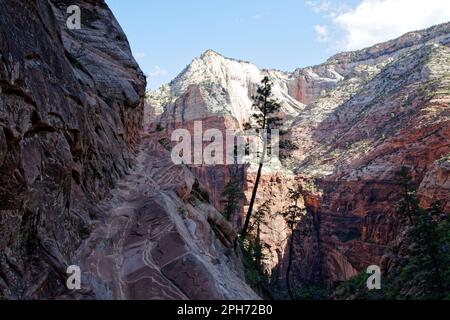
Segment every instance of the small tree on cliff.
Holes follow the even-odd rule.
[[[261,239],[261,226],[267,226],[268,222],[267,217],[271,214],[270,201],[267,201],[262,204],[254,214],[253,221],[251,228],[255,232],[254,251],[255,263],[257,267],[261,269],[262,265],[262,261],[264,260],[263,247]]]
[[[409,231],[408,236],[411,242],[409,249],[409,261],[405,268],[404,272],[408,279],[413,279],[416,284],[423,287],[423,289],[427,294],[427,298],[437,299],[441,299],[445,298],[445,293],[448,289],[448,283],[445,282],[445,275],[448,271],[449,265],[448,256],[445,252],[443,237],[436,216],[438,212],[442,212],[441,207],[435,206],[435,208],[429,212],[421,208],[414,212],[414,225]]]
[[[264,272],[262,263],[265,259],[263,252],[263,245],[261,239],[261,227],[267,224],[267,217],[271,214],[270,203],[271,202],[267,201],[253,214],[252,222],[249,228],[249,232],[252,236],[247,237],[242,243],[244,258],[244,264],[246,271],[246,279],[249,284],[255,288],[263,290],[267,294],[271,293],[268,289],[268,277]]]
[[[268,131],[268,129],[274,129],[279,126],[279,119],[276,115],[280,109],[281,105],[272,98],[272,84],[269,78],[265,77],[258,88],[257,95],[253,97],[253,107],[256,111],[252,116],[257,125],[257,129],[261,135]],[[248,231],[260,181],[263,167],[265,159],[265,155],[268,148],[267,139],[264,139],[263,148],[260,154],[260,162],[248,210],[241,235],[241,238],[244,239]],[[247,124],[246,129],[252,128]]]
[[[241,181],[238,176],[237,171],[231,178],[224,188],[223,193],[222,191],[223,202],[225,205],[224,209],[223,214],[226,220],[230,221],[239,209],[239,202],[244,198],[244,194],[241,188]]]
[[[286,272],[286,283],[288,292],[291,299],[294,300],[294,296],[292,290],[290,280],[290,276],[292,265],[294,244],[296,229],[303,216],[305,216],[305,210],[299,206],[299,202],[302,197],[302,193],[300,189],[301,188],[289,189],[289,197],[292,203],[282,214],[290,231],[291,237],[289,245],[288,258],[288,264]]]
[[[404,194],[398,210],[399,214],[407,216],[410,224],[407,234],[407,239],[410,244],[408,248],[408,257],[401,271],[401,279],[404,283],[404,286],[413,286],[420,289],[423,298],[441,299],[448,295],[449,287],[448,282],[450,274],[450,265],[449,252],[450,248],[449,238],[448,217],[444,212],[440,203],[436,202],[430,210],[426,210],[420,207],[418,199],[416,195],[416,191],[411,181],[411,176],[408,169],[404,167],[398,173]]]
[[[440,202],[434,203],[432,207],[428,209],[422,208],[416,195],[416,191],[411,180],[409,169],[403,168],[396,174],[399,179],[398,184],[402,186],[401,198],[397,212],[399,220],[410,222],[402,224],[402,229],[396,240],[397,245],[392,247],[389,254],[392,258],[392,262],[383,277],[383,285],[380,291],[367,291],[365,284],[368,275],[363,273],[341,285],[335,292],[339,299],[347,299],[351,297],[359,299],[379,299],[386,300],[411,299],[415,300],[436,299],[450,299],[450,226],[449,213],[445,213]]]

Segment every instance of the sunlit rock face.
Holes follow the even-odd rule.
[[[397,236],[398,226],[395,210],[400,191],[394,173],[402,166],[410,167],[422,206],[429,206],[437,199],[449,210],[450,98],[450,24],[444,24],[360,51],[336,55],[322,65],[286,72],[259,69],[251,63],[226,58],[210,50],[195,60],[171,83],[147,95],[147,107],[144,112],[145,78],[132,56],[126,37],[103,0],[73,1],[50,0],[34,1],[0,0],[0,257],[0,298],[13,299],[64,298],[91,299],[254,299],[258,297],[245,283],[238,249],[235,245],[247,203],[242,201],[243,210],[229,223],[221,216],[223,187],[237,169],[248,201],[255,178],[254,166],[236,168],[224,165],[174,165],[167,141],[175,129],[186,128],[193,134],[196,121],[202,121],[202,133],[209,129],[242,129],[252,114],[252,98],[262,78],[267,75],[272,79],[274,96],[281,103],[287,137],[299,148],[285,151],[282,165],[267,164],[264,169],[256,207],[270,200],[272,212],[261,236],[267,258],[265,268],[272,276],[274,286],[283,283],[287,264],[287,245],[292,237],[280,212],[289,205],[288,190],[299,184],[305,193],[302,203],[313,218],[311,232],[305,236],[294,235],[293,285],[343,281],[374,264],[389,266],[386,249]],[[67,265],[80,265],[82,273],[82,290],[75,292],[66,291]],[[81,30],[69,30],[66,25],[67,7],[74,4],[81,7]]]
[[[422,205],[429,206],[438,199],[449,209],[449,179],[448,156],[450,152],[449,136],[450,40],[450,24],[443,24],[423,31],[413,32],[394,40],[359,51],[338,54],[321,65],[296,70],[291,73],[258,69],[250,63],[225,58],[212,51],[208,51],[186,68],[181,74],[162,90],[152,93],[158,99],[149,99],[149,104],[160,111],[160,115],[155,122],[161,123],[169,137],[174,128],[189,127],[194,120],[203,120],[207,127],[214,127],[220,122],[219,128],[241,128],[252,112],[251,99],[261,78],[267,74],[274,81],[274,96],[282,103],[285,122],[289,129],[285,137],[297,145],[296,150],[284,150],[283,167],[275,169],[269,166],[265,169],[256,206],[272,199],[272,213],[270,226],[262,231],[267,253],[266,269],[272,273],[275,283],[283,283],[287,259],[287,243],[291,236],[278,212],[288,206],[287,189],[300,184],[305,192],[304,203],[313,220],[312,232],[306,237],[294,237],[295,247],[293,274],[295,285],[322,282],[334,283],[350,278],[374,263],[386,267],[386,247],[397,237],[398,226],[395,211],[400,194],[394,174],[403,166],[410,167]],[[220,207],[219,196],[227,179],[224,168],[204,167],[194,172],[213,195],[215,207]],[[243,176],[248,201],[255,178],[254,172],[247,170]]]
[[[339,81],[343,80],[345,78],[335,70],[335,66],[331,65],[329,66],[325,65],[316,67],[301,69],[296,70],[290,77],[288,84],[288,89],[289,95],[293,97],[298,101],[304,104],[309,104],[319,97],[322,94],[331,89],[335,88]]]
[[[98,299],[169,300],[178,299],[211,300],[243,300],[260,298],[245,284],[244,273],[239,253],[235,248],[237,235],[234,229],[214,207],[199,195],[194,175],[184,165],[174,165],[168,151],[156,140],[149,136],[143,136],[134,168],[127,177],[120,182],[107,201],[103,202],[94,209],[101,218],[97,221],[95,230],[79,249],[79,260],[84,276],[83,289],[85,293],[84,297],[94,297]]]
[[[284,72],[269,70],[260,70],[252,63],[226,58],[210,49],[196,59],[176,78],[167,86],[153,93],[154,98],[149,99],[151,106],[160,110],[164,105],[164,112],[160,121],[168,125],[175,123],[192,121],[215,115],[225,115],[230,116],[236,120],[236,127],[240,127],[249,120],[252,113],[252,97],[264,76],[269,76],[274,82],[273,90],[275,96],[282,104],[282,112],[292,117],[305,106],[289,95],[288,86],[290,75]]]
[[[306,206],[315,216],[314,233],[306,239],[297,241],[296,267],[294,272],[302,283],[325,281],[333,283],[347,279],[373,264],[383,266],[388,264],[383,257],[387,247],[397,236],[398,226],[395,211],[400,195],[395,174],[402,166],[410,167],[423,205],[430,206],[435,200],[441,200],[448,210],[449,199],[447,158],[450,151],[449,136],[449,65],[450,51],[448,46],[450,37],[448,23],[422,32],[407,35],[399,39],[358,52],[339,55],[329,60],[344,77],[335,87],[308,105],[297,118],[290,133],[292,141],[300,141],[298,150],[294,151],[291,163],[297,176],[312,178],[316,189],[308,197],[315,199]]]

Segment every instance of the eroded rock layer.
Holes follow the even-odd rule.
[[[14,299],[259,299],[245,283],[242,265],[236,245],[237,235],[232,227],[202,195],[206,193],[186,166],[174,166],[169,153],[157,141],[143,134],[145,78],[132,56],[126,37],[104,1],[68,1],[54,0],[27,1],[1,0],[0,25],[0,263],[0,298]],[[80,266],[82,289],[69,291],[66,285],[68,265]],[[70,30],[66,27],[67,7],[77,5],[81,10],[81,28]]]
[[[65,289],[66,269],[73,261],[75,251],[92,228],[92,214],[87,210],[90,206],[106,196],[117,180],[128,171],[141,127],[145,78],[133,58],[126,38],[104,1],[26,1],[2,0],[0,17],[0,132],[0,298],[52,298]],[[82,10],[82,29],[70,31],[66,26],[68,5],[78,5]]]
[[[394,42],[400,49],[385,54],[385,45],[380,45],[371,50],[371,55],[377,57],[379,71],[362,80],[354,74],[343,80],[335,89],[311,104],[306,112],[301,113],[291,132],[291,139],[302,142],[299,149],[294,154],[295,172],[300,176],[313,179],[316,190],[311,197],[316,198],[308,208],[315,214],[316,230],[309,238],[298,241],[297,266],[295,273],[307,281],[320,281],[303,275],[313,274],[312,268],[326,281],[333,283],[343,281],[373,265],[385,267],[389,263],[385,258],[386,249],[398,234],[398,219],[396,210],[401,194],[396,174],[404,165],[410,169],[423,207],[429,207],[435,200],[440,200],[446,211],[450,210],[448,187],[448,155],[450,151],[450,111],[449,107],[450,65],[448,23],[423,32],[423,39],[434,32],[435,40],[406,48],[404,42],[412,36],[410,34]],[[356,68],[368,69],[370,63],[363,59]],[[367,50],[353,54],[357,57],[366,54]],[[442,30],[448,31],[444,36]]]
[[[83,244],[79,251],[79,259],[85,281],[83,287],[85,297],[91,296],[103,299],[136,299],[140,300],[153,299],[164,300],[170,299],[221,300],[225,299],[242,300],[260,298],[245,284],[244,273],[239,254],[235,247],[237,238],[236,232],[218,211],[202,197],[194,176],[185,166],[174,165],[168,151],[164,149],[158,141],[148,136],[141,143],[136,165],[131,174],[121,181],[109,200],[99,204],[95,209],[100,215],[94,232]]]
[[[261,238],[264,243],[266,269],[273,275],[274,284],[283,283],[287,261],[287,243],[292,236],[287,232],[285,223],[278,213],[289,205],[287,189],[299,184],[304,194],[304,205],[314,220],[308,237],[295,237],[293,277],[294,286],[324,282],[331,284],[348,279],[373,264],[387,267],[386,249],[399,233],[395,213],[400,194],[395,174],[403,165],[411,169],[421,203],[426,207],[440,199],[446,210],[450,211],[449,184],[450,125],[449,110],[450,23],[423,30],[409,33],[397,39],[359,51],[338,54],[321,65],[297,70],[291,73],[258,69],[250,63],[226,58],[212,51],[208,51],[194,61],[173,81],[159,90],[151,93],[148,100],[150,107],[156,110],[154,121],[170,134],[174,128],[191,127],[194,121],[202,121],[206,127],[241,129],[252,113],[251,99],[260,80],[268,75],[274,83],[274,95],[281,103],[287,131],[281,151],[283,167],[267,165],[264,170],[256,207],[271,199],[272,214],[267,227],[263,227]],[[208,185],[218,207],[217,199],[229,177],[222,167],[203,166],[195,170],[196,176]],[[251,165],[241,176],[249,200],[255,176]]]

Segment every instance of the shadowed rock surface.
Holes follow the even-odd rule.
[[[145,78],[133,58],[125,36],[120,27],[103,1],[25,1],[1,0],[0,28],[0,210],[0,298],[50,298],[64,291],[67,266],[73,263],[74,254],[82,239],[87,237],[92,227],[92,214],[88,209],[99,200],[105,197],[118,179],[128,171],[141,127]],[[78,4],[82,9],[82,29],[69,31],[66,27],[67,5]]]
[[[71,298],[84,299],[193,299],[258,298],[241,279],[242,269],[233,247],[236,237],[234,231],[208,203],[186,202],[195,180],[185,168],[174,168],[166,154],[146,140],[141,141],[143,108],[146,80],[132,55],[125,35],[103,0],[77,1],[47,0],[30,1],[0,0],[0,160],[0,298],[9,299]],[[66,292],[67,265],[79,264],[82,268],[83,290],[76,292]],[[66,27],[67,9],[71,4],[81,7],[81,30],[70,30]],[[215,225],[216,237],[210,224]]]

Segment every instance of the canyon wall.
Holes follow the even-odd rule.
[[[236,245],[237,235],[234,229],[210,203],[199,183],[186,166],[173,164],[169,153],[159,142],[142,131],[156,125],[150,118],[159,111],[147,109],[143,122],[146,79],[133,58],[125,35],[103,0],[68,1],[54,0],[25,1],[1,0],[0,25],[0,267],[0,299],[256,299],[260,298],[245,284],[243,265]],[[67,269],[71,265],[80,266],[81,290],[70,290],[66,287]],[[81,28],[72,30],[66,26],[67,8],[76,4],[81,10]]]
[[[260,299],[246,284],[240,253],[236,247],[237,235],[233,228],[205,197],[206,192],[199,186],[192,172],[185,165],[175,165],[169,154],[153,135],[144,135],[139,147],[139,152],[133,169],[129,175],[119,183],[109,199],[98,204],[94,209],[99,217],[96,222],[96,226],[89,238],[84,241],[79,249],[77,262],[83,272],[82,290],[69,294],[67,298],[99,299],[166,300],[179,299],[210,300],[237,300]]]
[[[430,207],[435,200],[440,200],[445,210],[450,211],[448,157],[450,150],[450,111],[449,107],[450,69],[450,37],[447,24],[419,33],[409,34],[395,41],[351,54],[352,62],[346,61],[347,55],[338,56],[329,61],[346,70],[347,74],[337,87],[309,105],[308,110],[300,114],[291,131],[291,140],[301,141],[299,149],[294,152],[295,174],[313,180],[317,191],[308,209],[315,215],[316,232],[306,239],[297,242],[297,261],[294,273],[300,276],[302,282],[320,281],[305,275],[319,274],[325,282],[337,283],[355,275],[371,265],[387,266],[386,249],[398,235],[398,217],[395,210],[402,195],[396,174],[403,166],[410,168],[423,207]]]
[[[73,263],[76,249],[93,228],[90,207],[108,195],[110,189],[129,170],[141,128],[146,79],[132,56],[126,37],[104,1],[27,1],[1,0],[0,25],[0,193],[0,298],[21,299],[53,298],[65,290],[66,267]],[[82,7],[81,30],[70,30],[66,27],[67,9],[71,4]]]
[[[0,278],[0,298],[9,299],[257,299],[256,294],[245,284],[236,231],[240,228],[247,203],[242,202],[242,212],[229,223],[221,216],[223,188],[237,168],[224,165],[174,165],[170,156],[170,136],[175,129],[185,128],[193,133],[195,121],[202,121],[203,133],[209,129],[243,129],[253,112],[251,99],[264,75],[272,78],[274,97],[281,102],[285,138],[297,148],[283,148],[281,162],[268,163],[265,167],[256,207],[269,200],[272,212],[261,236],[266,256],[265,269],[272,277],[273,287],[283,286],[286,268],[288,241],[294,236],[293,285],[297,286],[324,282],[331,284],[349,279],[373,263],[388,268],[387,248],[397,236],[398,224],[395,209],[400,196],[395,174],[401,166],[410,167],[422,206],[428,207],[437,199],[450,211],[450,32],[450,24],[444,24],[359,51],[336,55],[321,65],[288,72],[259,69],[251,63],[227,58],[210,50],[195,60],[171,83],[148,95],[148,106],[144,114],[145,78],[132,56],[126,36],[103,0],[42,0],[34,1],[0,0]],[[300,185],[304,196],[302,203],[312,218],[311,232],[304,236],[290,234],[281,213],[289,204],[288,189]],[[82,291],[66,292],[67,265],[79,264],[83,272]],[[237,170],[248,200],[255,178],[255,163]],[[70,30],[66,24],[70,4],[81,7],[81,29]]]
[[[168,138],[175,128],[192,128],[193,121],[202,121],[206,128],[241,129],[253,113],[250,100],[263,76],[269,76],[274,83],[274,97],[282,103],[286,134],[283,139],[294,145],[281,148],[282,166],[267,165],[264,170],[256,207],[271,199],[272,214],[268,227],[264,227],[261,235],[266,256],[266,269],[272,276],[274,287],[283,286],[287,261],[287,245],[291,237],[279,212],[289,205],[287,195],[289,187],[300,186],[304,194],[303,203],[313,221],[309,236],[295,236],[293,276],[295,286],[322,283],[333,284],[348,279],[373,264],[387,267],[386,250],[398,234],[398,219],[395,214],[400,195],[395,174],[403,165],[411,169],[421,203],[425,208],[437,200],[441,200],[446,210],[450,210],[449,185],[449,64],[449,23],[423,30],[409,33],[397,39],[358,51],[338,54],[321,65],[296,70],[292,73],[269,70],[260,70],[250,63],[226,58],[211,50],[196,59],[171,83],[152,93],[148,101],[152,109],[159,110],[156,121]],[[229,178],[227,170],[219,166],[202,166],[193,171],[212,196],[214,205],[220,209],[220,194]],[[248,200],[255,180],[254,166],[250,165],[241,176]],[[242,216],[236,220],[241,221],[247,206],[243,203]],[[299,230],[305,227],[300,223]]]

